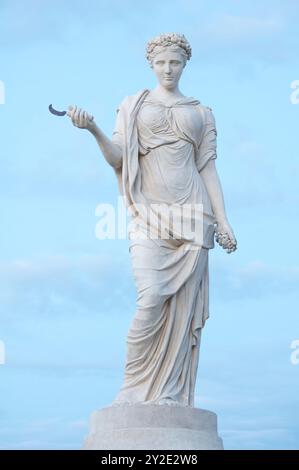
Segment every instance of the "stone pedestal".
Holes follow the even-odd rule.
[[[90,450],[214,450],[223,450],[223,443],[217,432],[217,415],[211,411],[189,407],[162,405],[147,405],[141,404],[125,405],[109,406],[93,412],[91,416],[89,434],[85,440],[83,449]]]

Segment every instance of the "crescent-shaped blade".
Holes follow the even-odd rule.
[[[59,111],[53,108],[52,104],[50,104],[49,107],[48,106],[50,112],[54,115],[58,116],[62,116],[66,115],[66,111]]]

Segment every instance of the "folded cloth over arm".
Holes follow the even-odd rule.
[[[124,125],[125,125],[123,113],[123,107],[127,104],[128,97],[126,96],[119,105],[116,110],[117,115],[116,116],[115,124],[111,140],[115,144],[120,147],[123,153],[125,149],[125,130]],[[114,168],[117,178],[119,190],[120,194],[123,194],[122,181],[122,165],[119,169]]]

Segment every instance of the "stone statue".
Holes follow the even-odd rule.
[[[137,294],[137,308],[127,336],[127,353],[124,379],[121,389],[112,403],[112,407],[119,405],[169,405],[177,407],[194,407],[194,394],[202,329],[209,314],[209,283],[208,260],[209,250],[214,248],[214,239],[229,253],[236,250],[237,242],[227,218],[221,185],[215,165],[216,153],[216,127],[212,110],[193,97],[184,96],[179,87],[179,81],[185,66],[191,55],[191,48],[184,35],[172,33],[159,35],[147,43],[146,57],[157,79],[157,86],[153,90],[143,89],[133,95],[124,97],[117,110],[116,123],[112,138],[108,138],[96,124],[93,116],[75,106],[70,106],[67,114],[75,126],[89,130],[94,135],[105,158],[114,170],[117,178],[119,190],[132,217],[129,232],[129,248]],[[181,229],[191,222],[198,228],[194,232]],[[172,210],[171,224],[166,216]]]

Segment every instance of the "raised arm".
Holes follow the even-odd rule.
[[[117,171],[119,171],[122,165],[122,150],[120,146],[108,138],[104,133],[97,125],[94,120],[94,117],[90,115],[85,111],[76,107],[78,106],[69,106],[68,110],[67,115],[71,118],[73,125],[79,128],[86,129],[95,137],[98,144],[102,152],[104,157],[108,163],[110,165]]]

